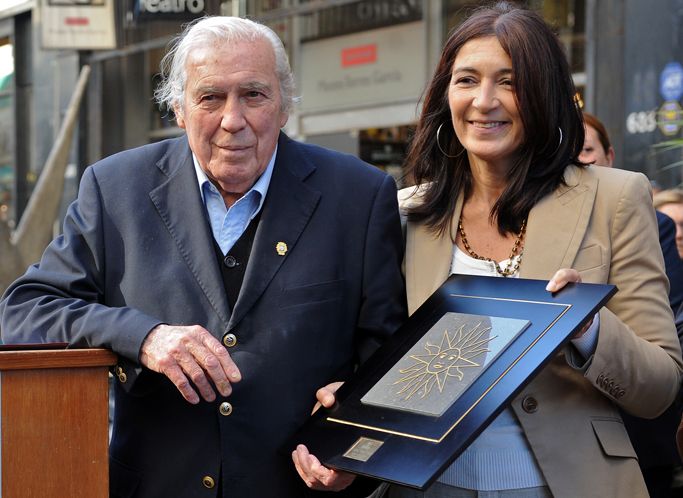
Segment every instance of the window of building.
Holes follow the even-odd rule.
[[[398,184],[402,185],[403,177],[402,179],[403,172],[402,165],[406,157],[408,144],[411,137],[414,132],[414,126],[408,126],[404,125],[385,128],[375,128],[360,130],[358,135],[359,141],[359,157],[365,161],[382,169],[394,177]]]

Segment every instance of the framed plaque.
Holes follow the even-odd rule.
[[[337,402],[332,408],[318,410],[292,440],[292,444],[303,443],[325,466],[424,490],[451,464],[533,377],[608,300],[617,291],[614,285],[570,284],[557,293],[545,291],[547,280],[452,275],[336,393]]]

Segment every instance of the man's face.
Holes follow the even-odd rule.
[[[252,42],[242,41],[233,44],[216,43],[195,51],[189,56],[186,65],[187,75],[183,105],[175,108],[178,125],[186,131],[190,146],[203,170],[221,193],[227,205],[231,205],[251,187],[266,168],[276,146],[280,128],[287,122],[288,114],[281,112],[281,98],[279,84],[275,69],[275,59],[272,47],[265,39]]]
[[[676,223],[676,233],[675,240],[680,258],[683,259],[683,204],[677,203],[669,203],[659,206],[657,209],[671,218]]]

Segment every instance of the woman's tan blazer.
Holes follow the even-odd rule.
[[[566,184],[539,202],[530,212],[520,273],[521,278],[548,279],[560,268],[573,268],[579,271],[584,282],[617,284],[618,292],[600,312],[599,337],[595,354],[585,361],[571,345],[557,356],[511,403],[554,497],[559,498],[616,498],[648,496],[632,447],[616,406],[640,417],[656,417],[672,402],[678,390],[682,370],[681,353],[667,296],[668,289],[648,180],[642,174],[601,167],[578,168],[571,165],[564,174]],[[408,222],[406,234],[405,271],[409,311],[413,312],[449,277],[453,248],[449,232],[439,237],[421,225]],[[398,194],[402,209],[419,201],[420,193],[409,187]],[[454,234],[462,204],[462,197],[457,203],[451,227]]]

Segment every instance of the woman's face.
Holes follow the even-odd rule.
[[[494,36],[470,40],[462,46],[454,61],[448,93],[448,97],[453,127],[459,140],[468,152],[470,159],[485,161],[489,163],[511,160],[523,141],[524,131],[512,84],[512,61]]]
[[[598,166],[605,166],[610,167],[613,165],[614,155],[614,150],[610,147],[609,151],[606,152],[601,144],[597,130],[591,126],[587,125],[585,127],[585,139],[582,150],[578,158],[581,161],[585,163],[592,163]]]

